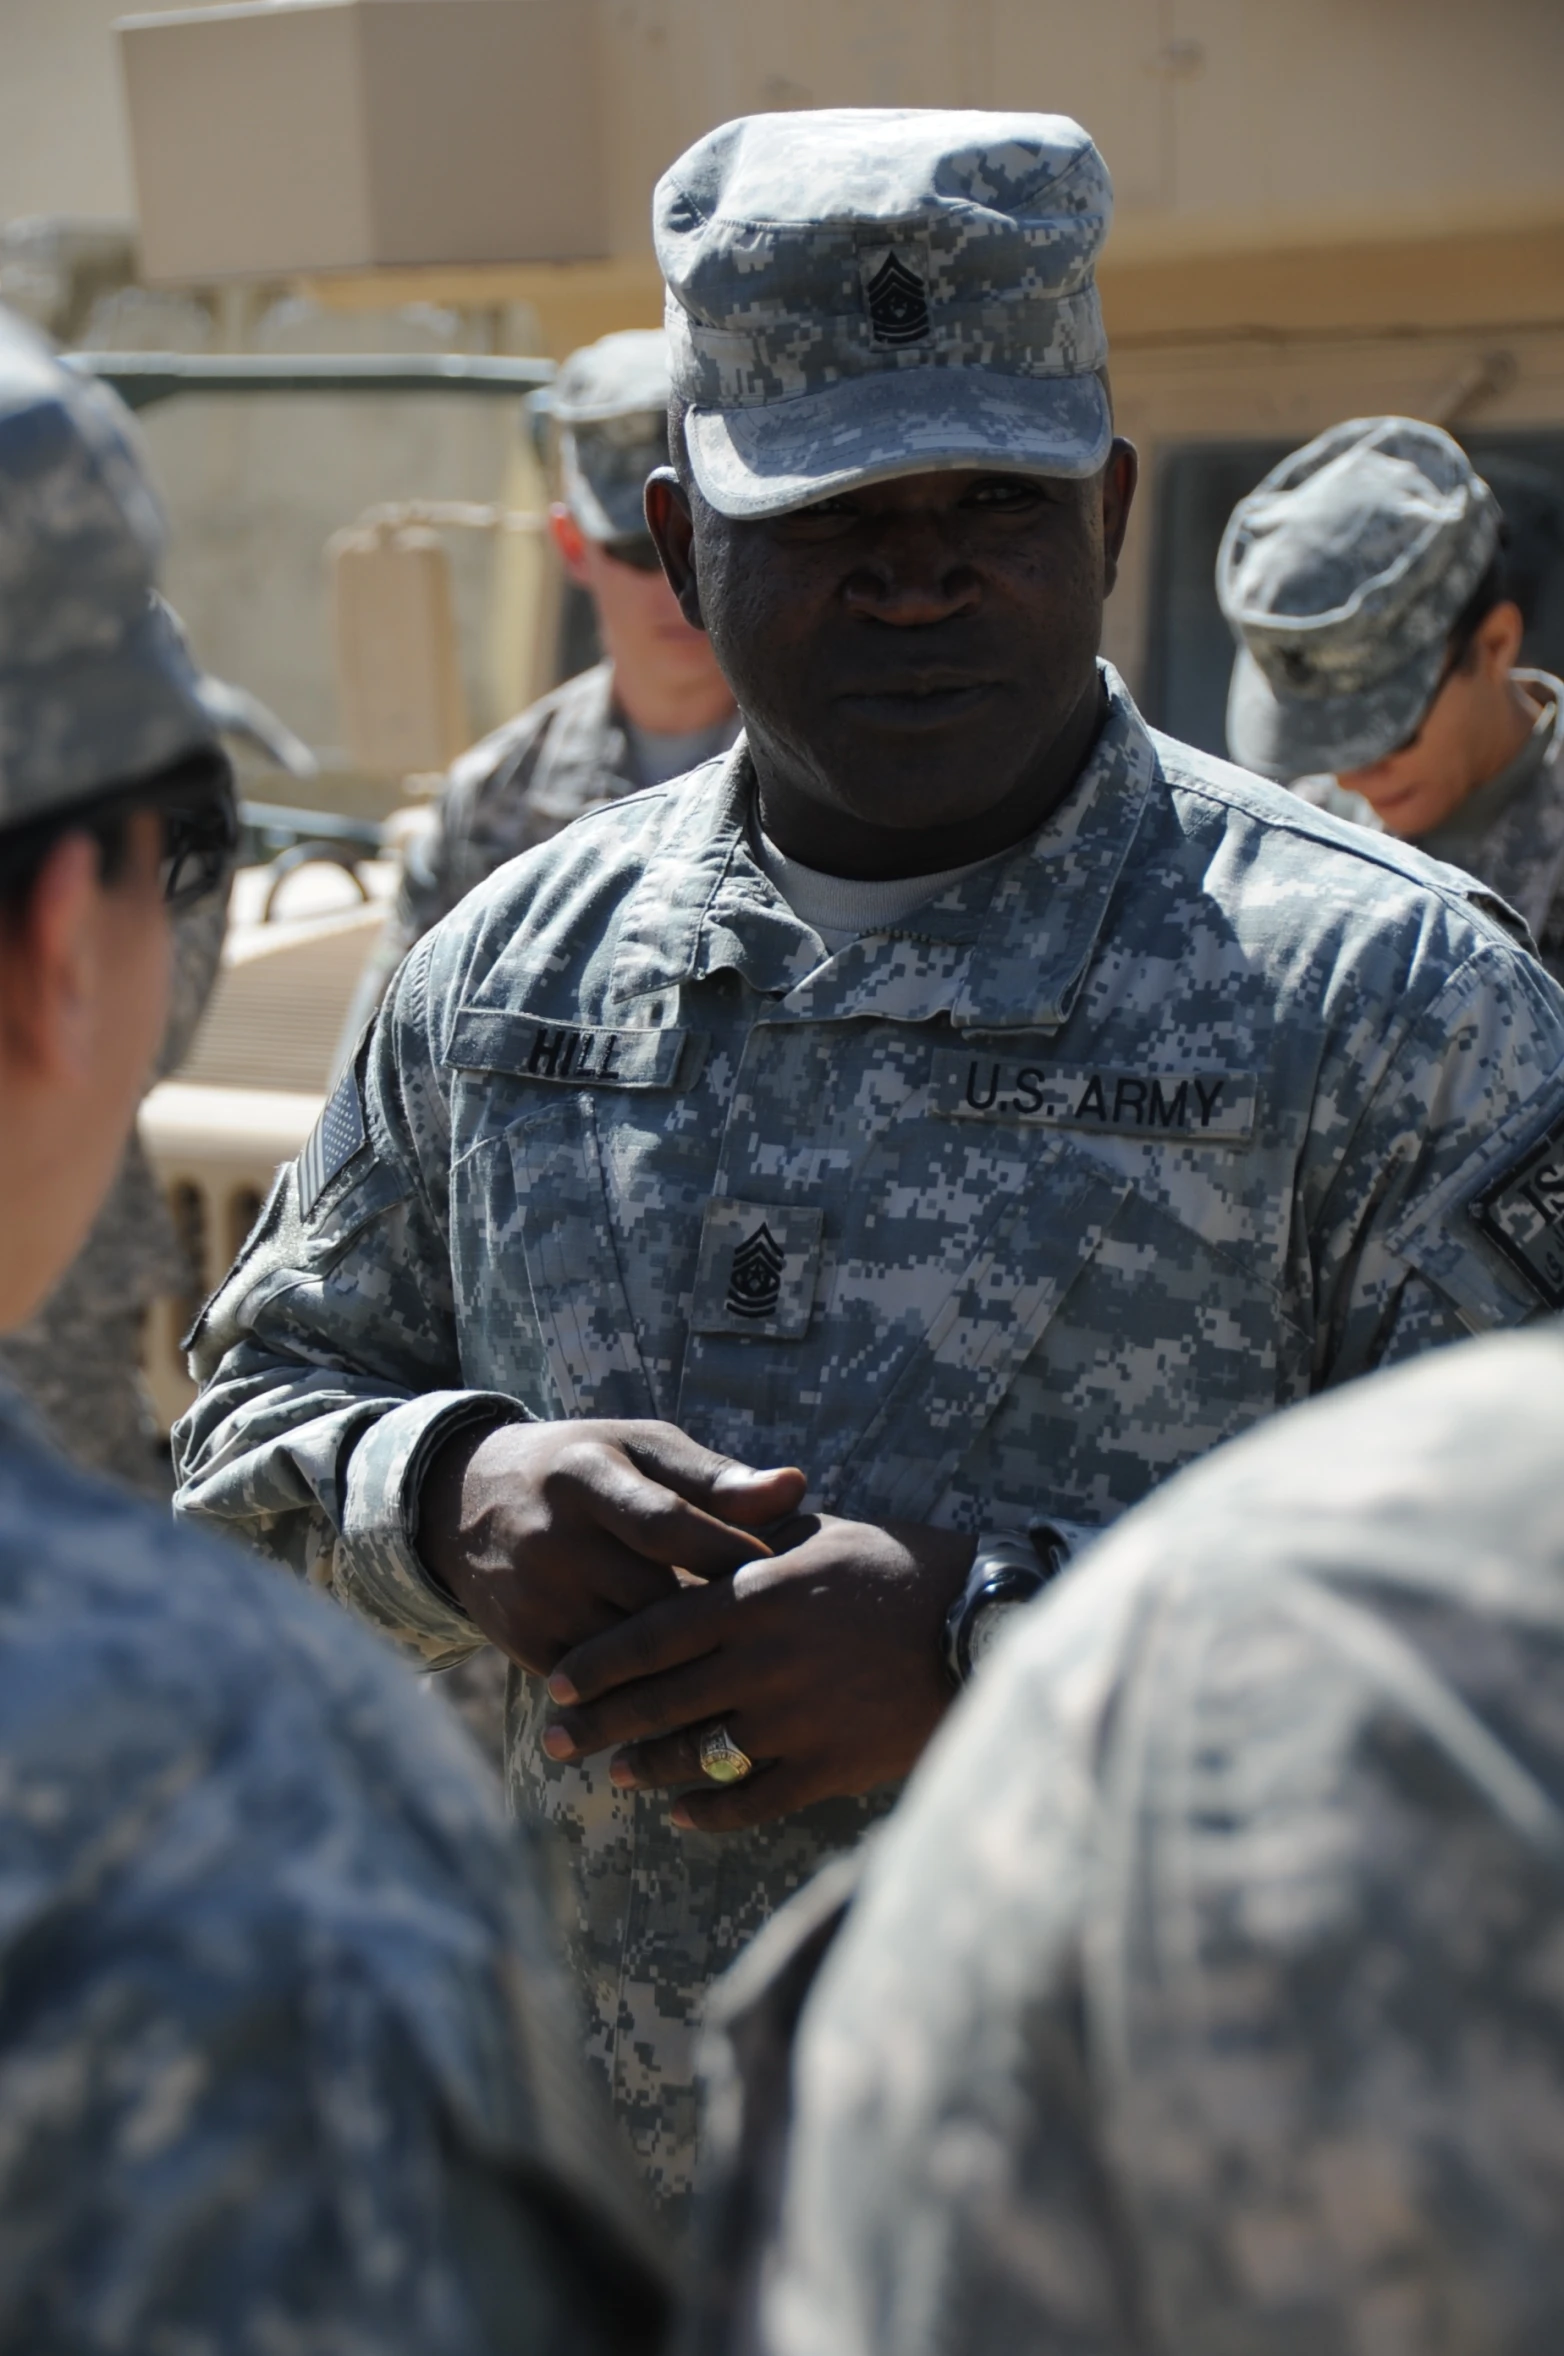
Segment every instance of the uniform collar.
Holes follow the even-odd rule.
[[[927,1020],[943,1014],[968,1029],[1056,1028],[1068,1018],[1159,768],[1150,736],[1118,674],[1102,664],[1108,709],[1092,752],[1064,801],[1037,832],[1006,856],[957,881],[898,925],[865,937],[824,962],[818,937],[796,917],[757,863],[748,843],[754,779],[742,737],[723,763],[698,778],[627,901],[606,995],[609,1007],[624,1007],[728,968],[775,1003],[778,1018]]]

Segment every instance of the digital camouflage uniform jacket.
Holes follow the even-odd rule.
[[[1008,1630],[872,1847],[841,1931],[846,1872],[821,1877],[738,1966],[713,2005],[710,2173],[698,2239],[702,2356],[1337,2356],[1384,2350],[1532,2356],[1564,2345],[1564,1470],[1564,1328],[1477,1342],[1282,1418],[1169,1486]]]
[[[0,2351],[189,2356],[484,2356],[585,2347],[607,2356],[653,2346],[663,2294],[597,2087],[588,2077],[539,1879],[454,1725],[381,1646],[266,1567],[218,1548],[65,1464],[0,1390]]]
[[[583,812],[633,791],[638,783],[629,737],[613,705],[613,665],[605,661],[566,681],[457,759],[440,798],[432,831],[410,848],[381,951],[387,976],[408,949],[500,865],[548,840]]]
[[[177,1434],[184,1511],[274,1553],[437,1664],[461,1658],[477,1635],[423,1574],[410,1543],[422,1466],[457,1418],[506,1399],[538,1417],[670,1417],[704,1444],[752,1462],[802,1464],[818,1504],[847,1515],[1022,1531],[1039,1516],[1105,1524],[1192,1457],[1286,1402],[1390,1359],[1534,1313],[1559,1273],[1523,1187],[1525,1156],[1564,1112],[1564,999],[1465,878],[1319,815],[1279,790],[1149,733],[1111,671],[1103,732],[1074,789],[1038,834],[907,918],[827,959],[751,856],[746,753],[599,811],[480,890],[409,958],[376,1027],[196,1333],[204,1391]],[[577,1865],[575,1949],[601,2063],[655,2187],[682,2192],[693,2140],[692,2025],[704,1987],[825,1855],[848,1844],[888,1800],[841,1801],[726,1841],[675,1832],[663,1798],[614,1791],[604,1758],[562,1767],[542,1755],[543,1688],[517,1681],[509,1769],[520,1804],[565,1828]],[[1480,1234],[1471,1206],[1491,1196],[1504,1249]]]

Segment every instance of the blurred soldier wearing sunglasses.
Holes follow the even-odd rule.
[[[667,461],[668,355],[661,329],[614,333],[570,356],[555,382],[551,410],[558,431],[562,497],[550,513],[550,535],[570,577],[591,597],[606,658],[541,699],[465,754],[452,769],[433,836],[410,852],[397,903],[376,966],[375,999],[406,950],[500,864],[546,840],[583,811],[682,774],[730,746],[740,726],[732,696],[704,633],[689,625],[666,581],[642,511],[645,479]]]
[[[171,1493],[166,1451],[159,1445],[140,1371],[146,1316],[159,1296],[200,1296],[202,1271],[192,1266],[137,1133],[132,1129],[116,1179],[79,1253],[39,1309],[19,1330],[0,1336],[0,1371],[16,1385],[56,1439],[83,1466],[162,1499]],[[216,979],[227,925],[227,897],[237,839],[230,798],[203,798],[199,775],[174,779],[162,806],[168,849],[172,960],[167,1024],[148,1084],[177,1070],[190,1048]],[[249,740],[295,776],[312,774],[315,762],[301,742],[244,692],[203,677],[198,687],[215,729]]]

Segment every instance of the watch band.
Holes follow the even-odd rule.
[[[1063,1569],[1071,1550],[1063,1534],[1054,1525],[1040,1522],[1031,1533],[998,1532],[981,1536],[965,1583],[949,1608],[944,1625],[943,1658],[949,1681],[960,1690],[972,1674],[971,1643],[976,1622],[983,1611],[1030,1601]]]

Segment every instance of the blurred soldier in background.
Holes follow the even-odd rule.
[[[80,1465],[167,1501],[172,1479],[166,1451],[159,1443],[141,1372],[147,1314],[158,1298],[198,1299],[205,1290],[204,1271],[193,1263],[189,1240],[176,1235],[169,1207],[133,1127],[116,1179],[79,1253],[37,1311],[16,1331],[0,1336],[0,1371],[21,1391],[53,1437]],[[229,873],[226,869],[209,892],[171,912],[172,958],[168,1025],[148,1081],[155,1083],[178,1069],[189,1050],[216,979],[226,932]],[[246,692],[209,680],[204,688],[215,728],[247,739],[295,777],[313,775],[316,765],[307,748]]]
[[[653,210],[676,359],[671,466],[647,484],[646,508],[688,620],[708,628],[746,717],[741,744],[683,780],[600,808],[487,881],[418,946],[194,1339],[204,1393],[178,1428],[181,1510],[275,1555],[438,1665],[494,1643],[514,1662],[508,1768],[520,1808],[559,1824],[573,1865],[571,1935],[596,2059],[670,2218],[686,2196],[694,2134],[693,2031],[707,1984],[801,1881],[880,1817],[996,1622],[1047,1579],[1076,1529],[1110,1522],[1186,1461],[1287,1402],[1561,1298],[1552,1264],[1526,1256],[1524,1174],[1538,1134],[1564,1116],[1564,1000],[1478,885],[1150,732],[1098,646],[1135,482],[1135,453],[1114,434],[1094,265],[1112,210],[1107,169],[1084,130],[1057,115],[821,109],[746,118],[708,135],[662,177]]]
[[[1015,1628],[929,1755],[851,1894],[842,1868],[795,1902],[716,1993],[705,2201],[693,2279],[706,2309],[698,2356],[1334,2356],[1541,2356],[1564,2341],[1564,1328],[1472,1343],[1290,1413],[1190,1471],[1129,1518]]]
[[[616,332],[570,356],[552,387],[550,411],[557,432],[562,498],[551,510],[550,531],[566,571],[591,599],[605,659],[550,693],[463,755],[451,772],[431,832],[413,844],[375,966],[374,996],[359,999],[367,1016],[406,950],[500,864],[547,839],[585,810],[682,774],[731,745],[739,725],[732,695],[704,634],[687,623],[666,581],[642,511],[646,478],[667,460],[668,351],[661,329]]]
[[[1500,509],[1458,444],[1438,428],[1410,419],[1380,416],[1335,426],[1277,466],[1232,514],[1218,561],[1218,599],[1239,643],[1228,705],[1228,746],[1235,760],[1281,781],[1306,780],[1305,796],[1352,816],[1367,808],[1385,831],[1477,876],[1524,915],[1551,971],[1564,979],[1564,684],[1546,673],[1515,669],[1526,619],[1508,584]]]
[[[66,1465],[10,1391],[0,1391],[0,2207],[0,2350],[371,2350],[381,2356],[652,2349],[664,2304],[659,2272],[583,2078],[545,1905],[461,1738],[386,1655],[314,1598]],[[59,365],[30,331],[0,312],[0,1327],[25,1321],[77,1249],[111,1181],[168,1014],[169,910],[220,885],[236,840],[230,774],[217,734],[229,699],[198,674],[152,583],[162,526],[129,418],[110,394]]]

